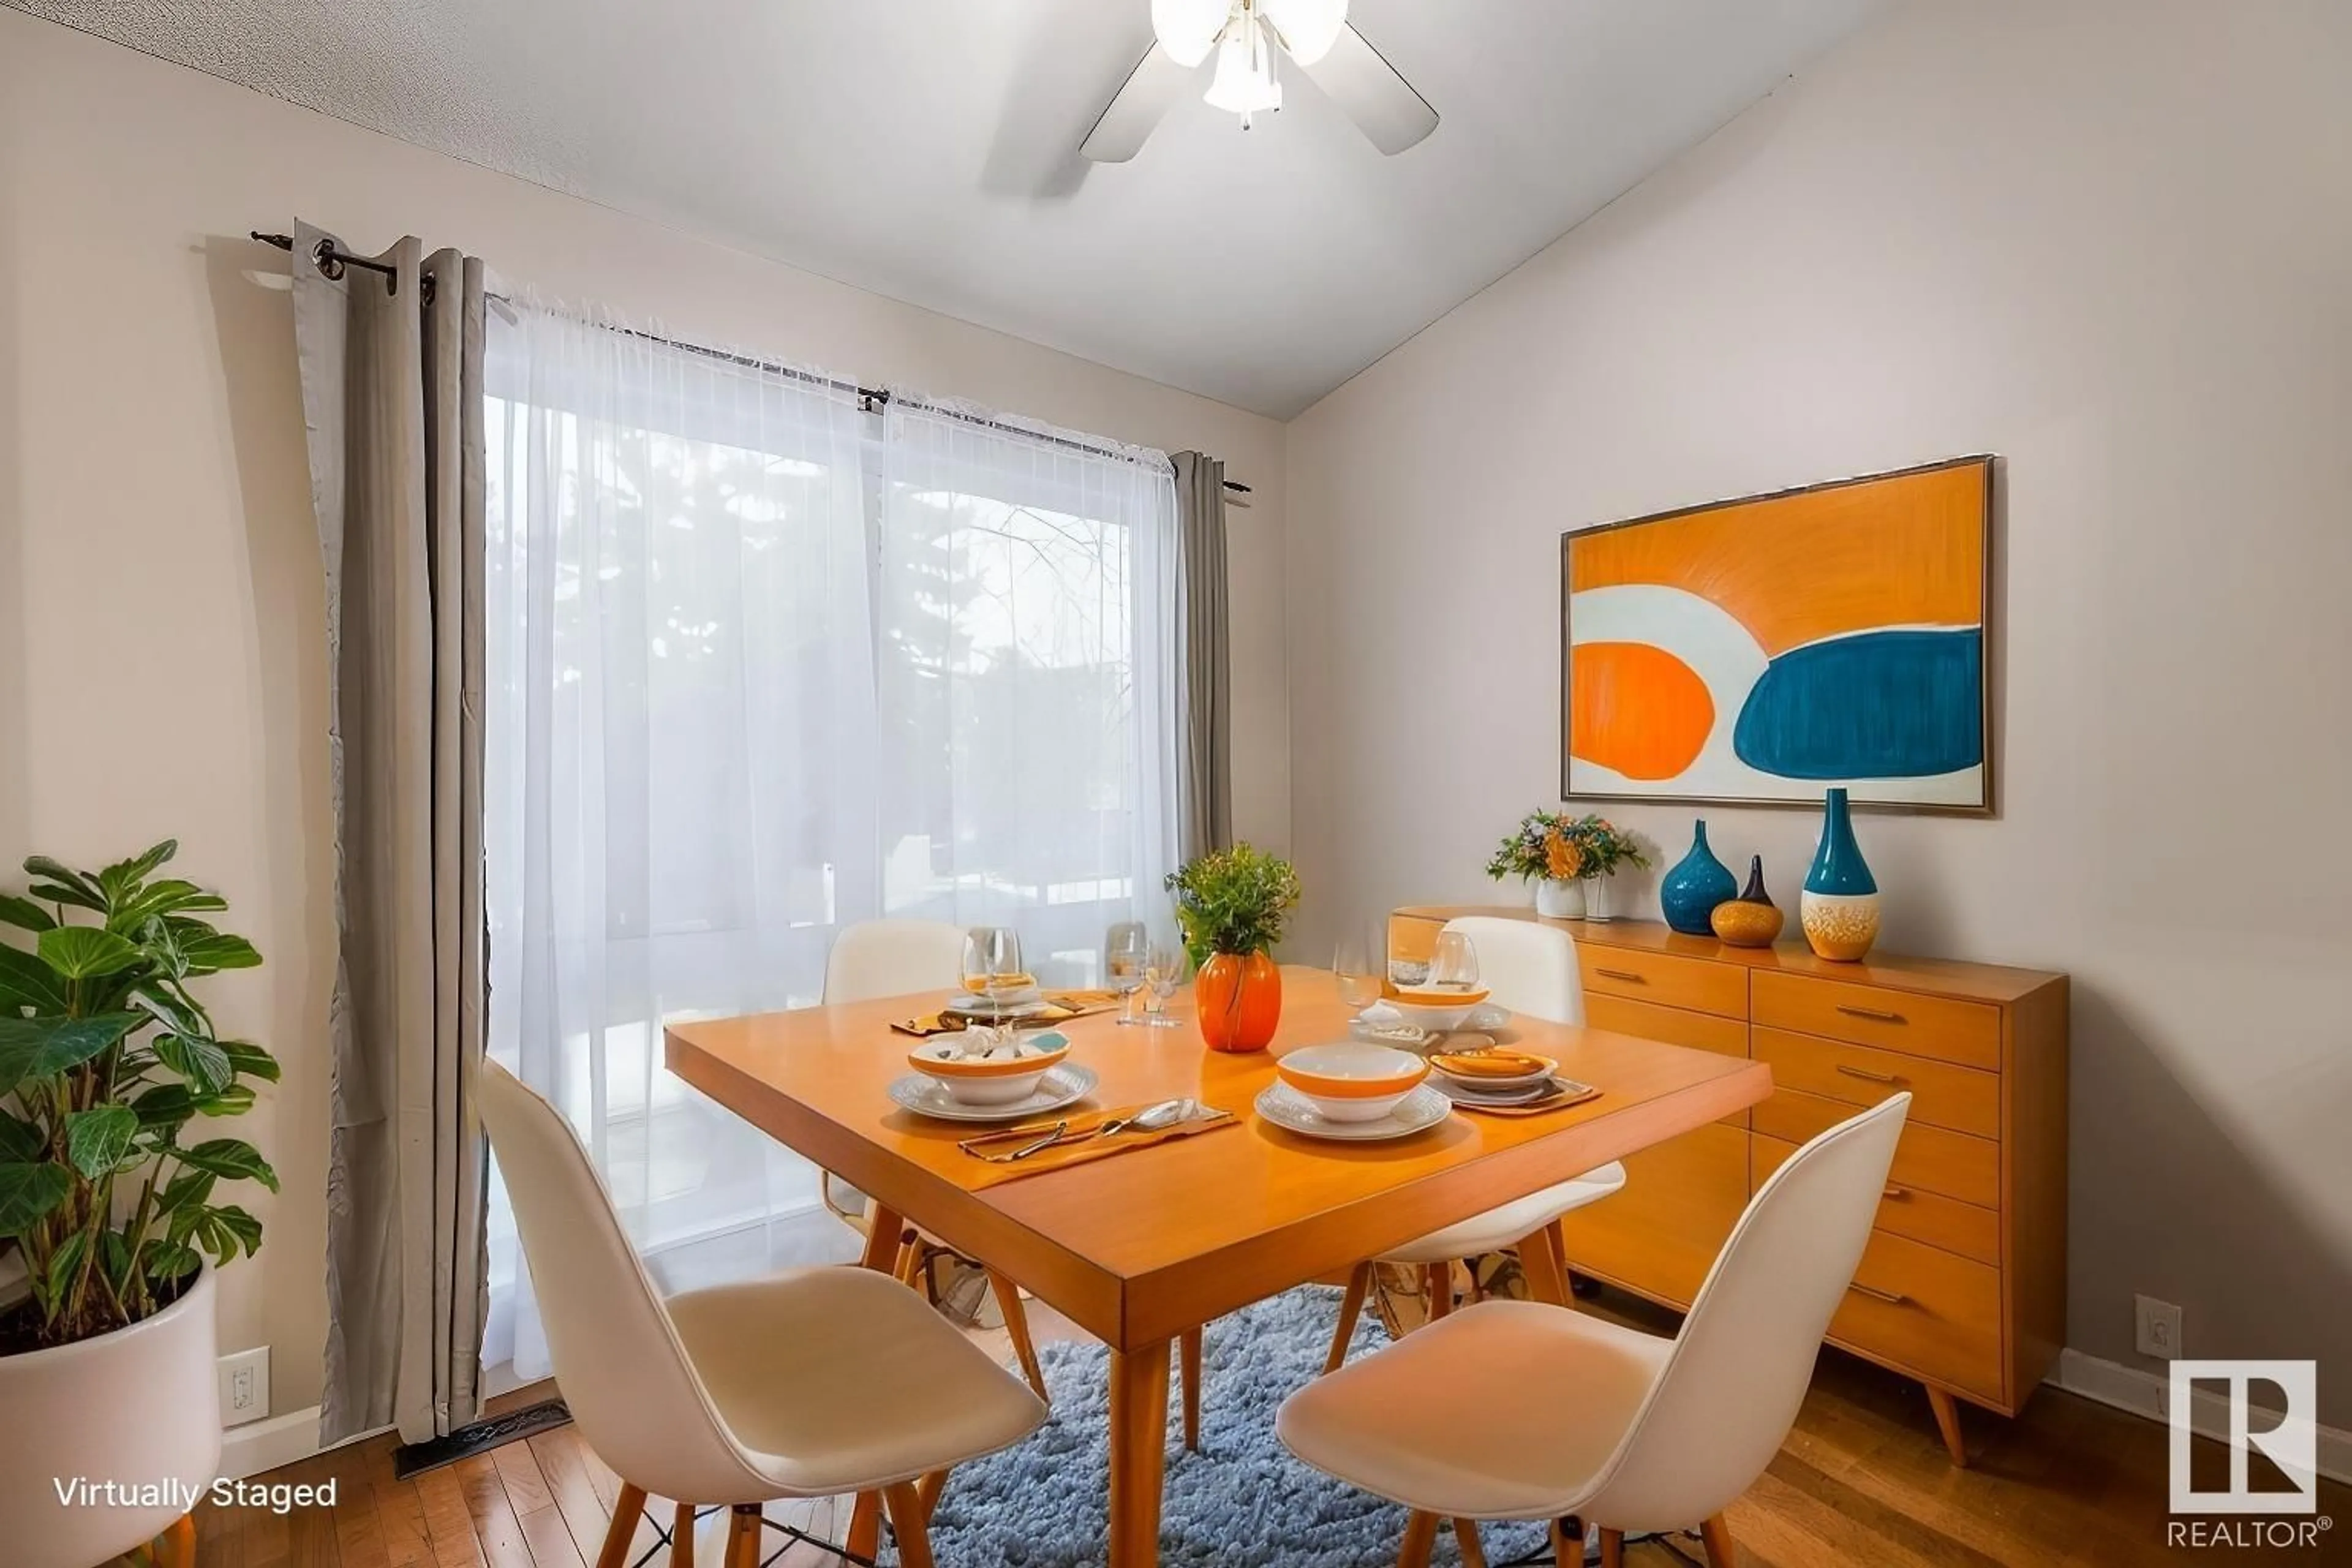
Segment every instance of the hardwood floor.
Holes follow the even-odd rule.
[[[2117,1568],[2178,1563],[2190,1553],[2165,1548],[2167,1441],[2164,1427],[2048,1388],[2013,1423],[1968,1411],[1973,1468],[1952,1468],[1919,1387],[1834,1351],[1826,1352],[1797,1426],[1765,1476],[1727,1513],[1743,1568]],[[198,1512],[198,1568],[590,1568],[621,1485],[569,1426],[534,1436],[404,1483],[393,1479],[393,1437],[379,1437],[307,1460],[262,1479],[340,1482],[337,1508],[287,1514],[205,1508]],[[1676,1568],[1706,1561],[1696,1536],[1628,1543],[1627,1568]],[[771,1516],[836,1540],[849,1517],[846,1499],[773,1506]],[[1673,1319],[1614,1294],[1580,1304],[1657,1330]],[[1084,1337],[1057,1313],[1033,1301],[1029,1316],[1039,1344]],[[696,1563],[719,1563],[724,1512],[707,1516],[697,1531]],[[634,1563],[656,1540],[651,1521],[671,1519],[668,1501],[650,1500],[627,1561]],[[2321,1511],[2341,1521],[2352,1514],[2352,1489],[2323,1481]],[[772,1568],[825,1568],[841,1561],[808,1547],[793,1547]],[[1009,1368],[1016,1363],[1013,1345],[1001,1328],[973,1337]],[[548,1396],[541,1384],[499,1401],[500,1409]],[[772,1531],[762,1558],[785,1542]]]

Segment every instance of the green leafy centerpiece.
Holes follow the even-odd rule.
[[[1189,954],[1199,968],[1194,990],[1202,1032],[1213,1049],[1234,1052],[1260,1051],[1269,1044],[1280,1018],[1281,973],[1269,953],[1302,894],[1299,880],[1291,863],[1244,843],[1199,857],[1165,879],[1173,895]]]

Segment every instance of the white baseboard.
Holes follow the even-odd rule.
[[[313,1406],[226,1429],[219,1474],[223,1479],[242,1479],[303,1460],[327,1450],[320,1441],[322,1408]],[[357,1442],[394,1429],[388,1426],[346,1438],[345,1443]]]
[[[2047,1381],[2054,1386],[2158,1423],[2168,1421],[2169,1377],[2101,1359],[2073,1349],[2065,1349]],[[2316,1426],[2316,1467],[2324,1476],[2352,1485],[2352,1431]],[[2229,1440],[2229,1403],[2220,1395],[2200,1393],[2191,1407],[2192,1430],[2221,1442]]]

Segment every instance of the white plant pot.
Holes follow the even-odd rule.
[[[206,1266],[190,1289],[165,1310],[128,1328],[74,1344],[0,1358],[0,1410],[14,1438],[0,1442],[0,1500],[5,1500],[9,1538],[0,1551],[12,1568],[89,1568],[142,1546],[191,1510],[191,1500],[215,1479],[223,1445],[215,1379],[215,1299],[213,1271]],[[107,1500],[102,1488],[108,1482],[168,1493],[147,1500]],[[59,1500],[58,1485],[84,1480],[100,1489],[96,1498]]]
[[[1535,907],[1539,917],[1550,919],[1584,919],[1587,911],[1585,884],[1582,880],[1544,878],[1535,880]]]
[[[1612,893],[1612,879],[1606,874],[1583,879],[1580,885],[1585,889],[1584,899],[1585,905],[1584,919],[1597,922],[1609,922],[1618,918]]]

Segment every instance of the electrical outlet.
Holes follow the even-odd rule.
[[[266,1417],[269,1413],[269,1350],[265,1346],[220,1357],[216,1365],[223,1426],[234,1426]]]
[[[2181,1356],[2182,1308],[2145,1296],[2135,1295],[2136,1345],[2139,1353],[2168,1361]]]

